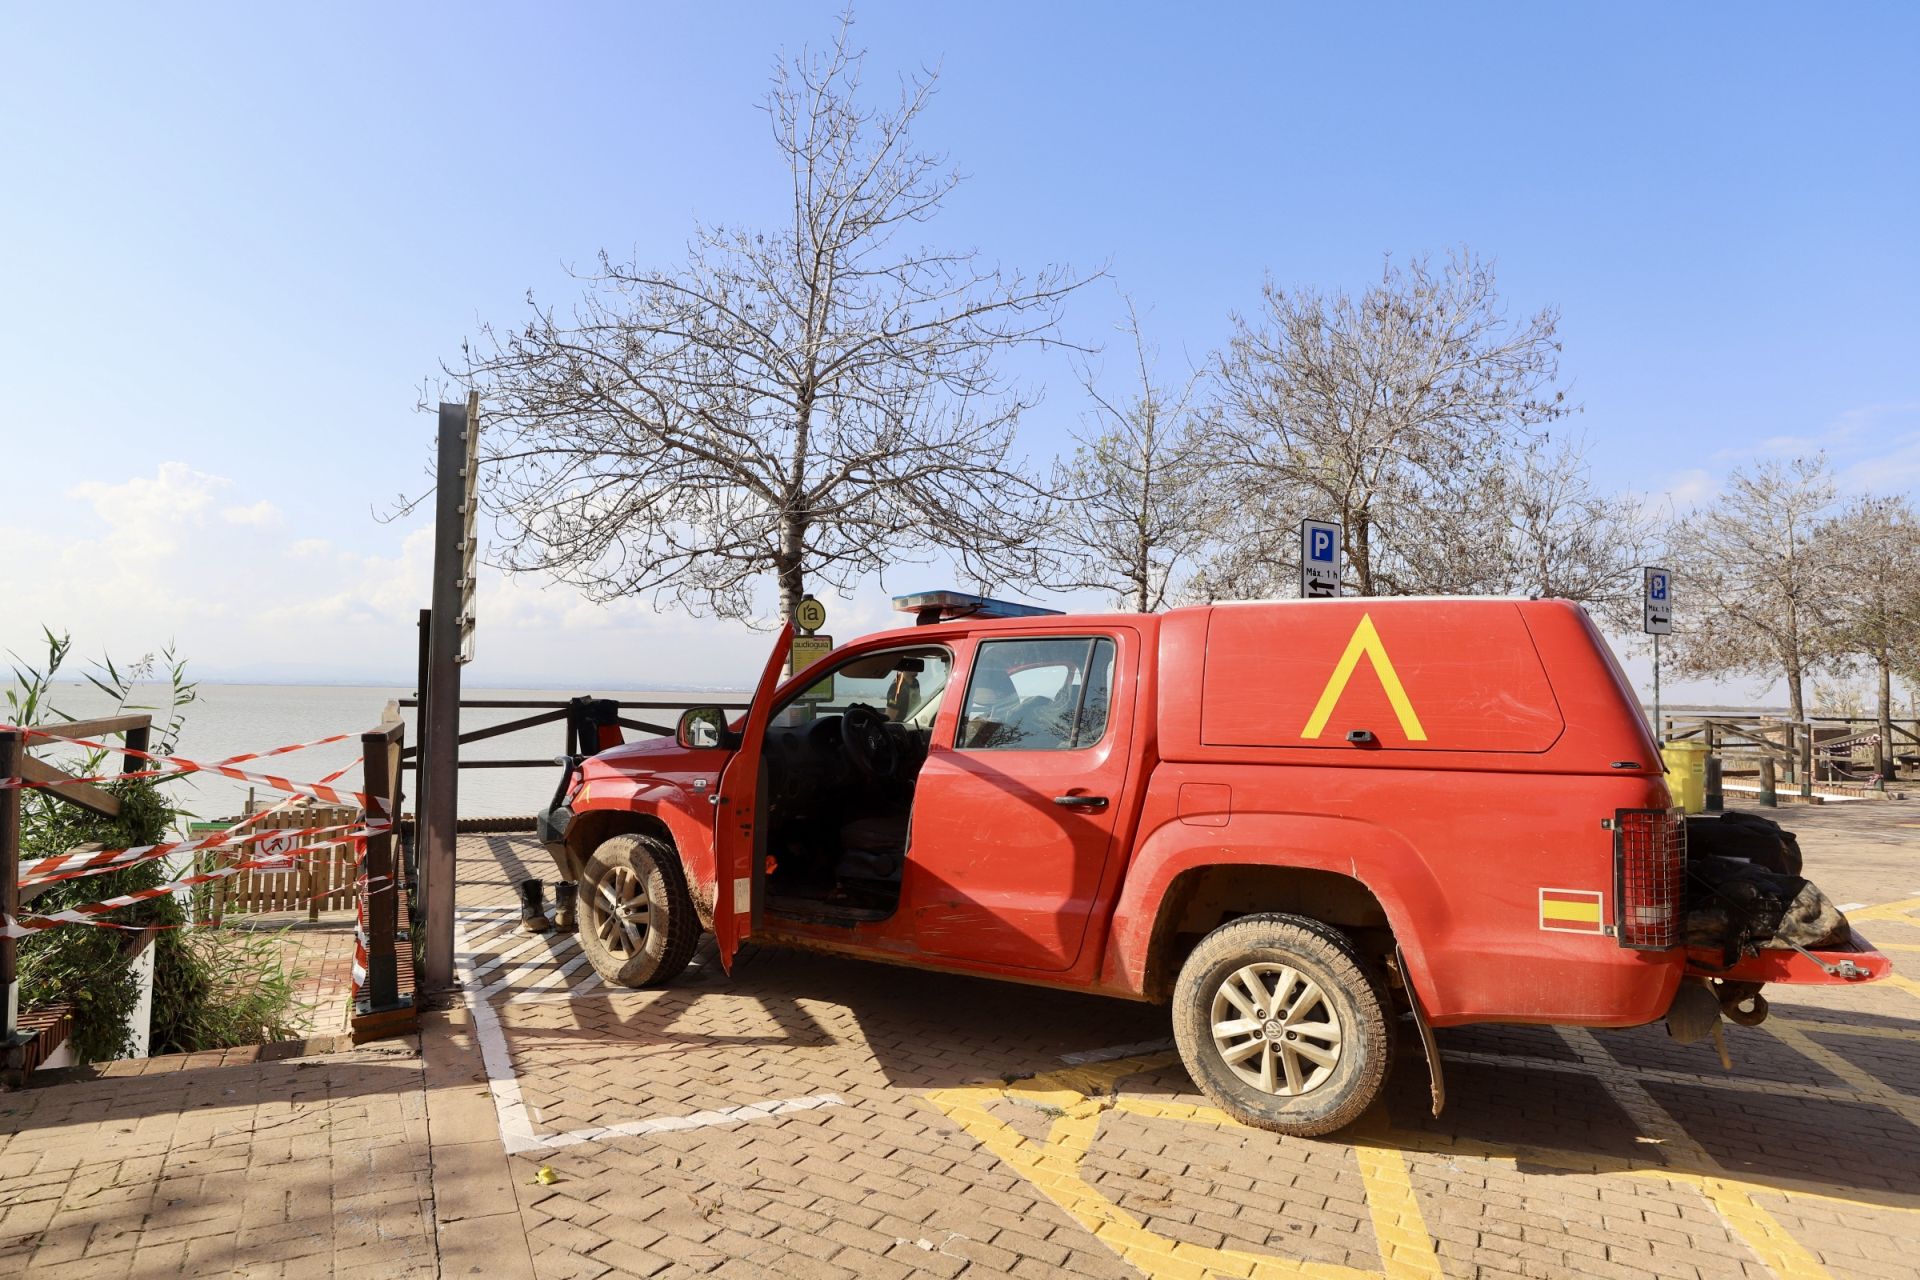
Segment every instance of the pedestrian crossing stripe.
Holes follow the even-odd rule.
[[[1599,891],[1540,888],[1539,893],[1539,927],[1544,930],[1599,934],[1603,932],[1603,894]]]

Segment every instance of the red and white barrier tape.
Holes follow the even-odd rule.
[[[18,732],[31,737],[55,739],[66,744],[87,749],[108,750],[158,763],[166,767],[153,770],[42,782],[30,781],[20,777],[0,778],[0,788],[50,788],[77,783],[178,776],[199,772],[206,772],[267,787],[274,790],[337,804],[355,804],[372,811],[387,812],[386,803],[357,792],[339,790],[325,783],[300,783],[281,776],[256,773],[236,768],[224,762],[200,762],[177,756],[164,756],[94,741],[63,738],[43,730],[0,724],[0,731]],[[308,743],[235,759],[253,759],[319,744]],[[324,741],[337,741],[348,735],[341,735]]]
[[[354,735],[342,734],[302,743],[288,745],[261,752],[244,753],[206,764],[184,761],[185,767],[169,767],[127,772],[120,771],[84,776],[78,776],[42,783],[23,784],[42,788],[177,776],[208,769],[231,766],[346,740]],[[66,743],[76,746],[134,755],[151,760],[164,761],[170,766],[181,761],[177,757],[153,755],[145,752],[83,740],[66,738],[54,733],[37,729],[18,730],[32,737],[49,739],[49,743]],[[0,725],[0,732],[13,727]]]
[[[251,870],[276,872],[293,869],[292,856],[285,858],[250,859],[97,902],[46,913],[23,912],[17,919],[0,915],[0,937],[17,939],[61,925],[76,924],[131,930],[153,927],[168,928],[189,927],[185,925],[158,926],[105,920],[97,918],[119,909]],[[392,877],[369,878],[363,875],[355,879],[357,918],[364,918],[364,902],[372,894],[397,888]],[[359,851],[356,864],[364,859],[365,837],[345,837],[330,844],[351,844]],[[357,924],[356,950],[362,949],[364,926]],[[337,888],[313,896],[316,900],[338,892]]]
[[[106,924],[110,927],[131,927],[115,922],[102,922],[95,917],[118,909],[176,893],[194,886],[225,878],[249,869],[255,869],[259,864],[245,861],[83,906],[44,913],[24,913],[16,920],[0,917],[0,936],[17,939],[64,924]]]
[[[202,837],[123,849],[61,854],[20,864],[19,881],[21,888],[108,873],[157,858],[221,848],[240,850],[275,838],[304,839],[348,833],[339,840],[329,840],[305,847],[333,846],[348,838],[386,834],[388,827],[383,821],[363,824],[356,820],[345,824],[300,828],[261,828],[239,835],[240,825]]]

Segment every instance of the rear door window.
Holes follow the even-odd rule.
[[[1078,749],[1098,744],[1107,727],[1115,648],[1108,637],[1050,637],[984,641],[976,651],[955,745],[962,750],[1053,751]]]

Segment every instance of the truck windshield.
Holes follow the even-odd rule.
[[[771,722],[773,728],[795,728],[825,716],[839,714],[855,702],[873,708],[890,721],[916,728],[929,728],[938,710],[951,668],[950,656],[945,649],[924,647],[862,655],[831,667],[829,673],[775,709]]]

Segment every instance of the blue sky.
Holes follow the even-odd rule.
[[[655,263],[679,257],[692,220],[770,222],[783,178],[756,107],[778,52],[827,39],[837,5],[202,6],[185,15],[141,7],[11,5],[0,11],[0,433],[5,452],[0,648],[22,648],[42,620],[74,628],[84,647],[133,652],[173,638],[213,676],[406,677],[412,614],[426,596],[422,522],[377,525],[368,509],[423,483],[432,421],[412,411],[418,386],[483,318],[512,320],[526,291],[565,302],[566,268],[605,248]],[[1168,363],[1203,359],[1269,272],[1282,283],[1357,289],[1393,254],[1467,246],[1496,259],[1511,308],[1560,307],[1568,377],[1601,481],[1696,501],[1744,459],[1824,445],[1851,487],[1911,490],[1920,476],[1920,11],[1909,6],[1221,5],[866,5],[856,27],[876,91],[920,66],[939,68],[941,89],[919,136],[970,175],[928,237],[1018,266],[1106,267],[1140,302]],[[527,580],[488,583],[474,681],[740,678],[765,642],[739,626],[584,605],[570,592]],[[1034,458],[1051,455],[1081,407],[1063,360],[1034,356],[1018,372],[1050,393],[1022,435]],[[1069,335],[1105,341],[1117,306],[1103,286],[1069,306]],[[843,635],[882,622],[878,586],[832,606]]]

